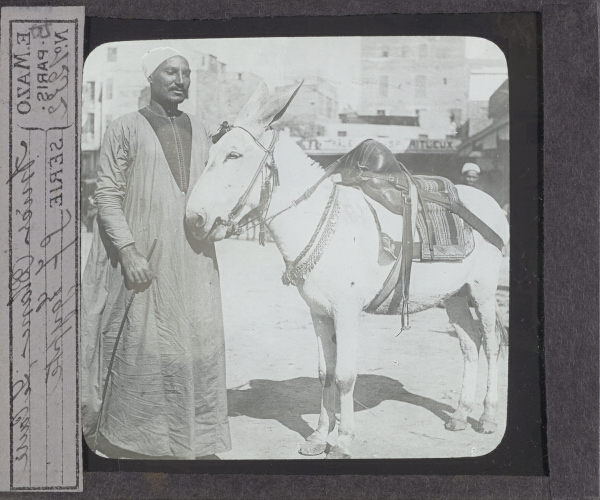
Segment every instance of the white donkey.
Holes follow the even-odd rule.
[[[300,454],[317,455],[326,451],[326,440],[335,427],[335,390],[339,391],[341,407],[337,444],[330,449],[327,458],[350,458],[349,446],[355,434],[353,392],[357,374],[356,351],[359,340],[359,316],[380,290],[395,260],[380,250],[380,237],[374,217],[362,192],[357,189],[336,185],[329,177],[322,181],[310,196],[298,203],[298,198],[322,177],[323,169],[306,155],[297,144],[286,135],[277,136],[269,125],[281,117],[295,93],[270,99],[266,86],[262,83],[239,114],[232,128],[211,148],[206,168],[190,194],[186,215],[186,225],[195,238],[217,241],[230,236],[241,213],[268,201],[267,228],[288,266],[287,276],[295,285],[310,309],[318,341],[319,361],[319,377],[323,387],[319,425],[301,447]],[[477,379],[479,350],[482,344],[488,361],[487,390],[477,431],[494,433],[498,400],[497,387],[497,362],[503,330],[497,321],[495,292],[498,284],[501,251],[474,230],[475,248],[462,262],[413,262],[409,309],[413,313],[444,302],[450,321],[457,333],[464,359],[464,372],[459,404],[446,425],[448,430],[464,430],[474,402]],[[491,197],[479,190],[466,186],[457,186],[461,201],[500,236],[505,244],[508,240],[509,229],[504,213]],[[278,169],[279,183],[262,189],[257,183],[272,171],[270,151]],[[479,321],[474,319],[469,308],[469,297],[474,305]],[[401,216],[394,216],[396,225],[403,223]]]

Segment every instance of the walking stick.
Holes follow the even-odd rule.
[[[103,389],[100,408],[97,420],[93,451],[97,452],[97,443],[100,424],[105,401],[106,391],[107,393],[108,383],[112,373],[112,368],[120,338],[128,315],[128,312],[137,293],[135,289],[126,307],[124,315],[117,335],[108,367],[107,374]],[[157,238],[153,242],[148,254],[147,259],[149,262],[157,243]]]

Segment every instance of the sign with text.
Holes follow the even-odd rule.
[[[405,152],[430,152],[451,153],[455,152],[456,144],[460,144],[460,141],[450,140],[415,139],[410,141],[409,145]]]
[[[2,331],[9,334],[2,337],[1,390],[2,411],[9,413],[0,419],[2,483],[3,490],[40,490],[57,491],[82,489],[81,437],[79,407],[78,361],[79,241],[79,154],[81,73],[84,18],[83,8],[48,8],[2,8],[2,62],[3,124],[2,200],[3,204],[1,233],[9,236],[3,240],[2,269]]]

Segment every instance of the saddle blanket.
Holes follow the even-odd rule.
[[[473,231],[470,225],[465,223],[463,219],[436,203],[425,201],[429,225],[429,229],[425,218],[425,214],[420,203],[416,222],[417,232],[413,249],[413,260],[424,261],[461,261],[473,251],[474,245]],[[386,233],[387,232],[400,240],[401,234],[397,228],[392,227],[398,216],[392,215],[379,206],[377,212],[379,221],[384,222],[384,228],[386,232],[380,231],[382,249],[395,258],[398,258],[402,243]],[[447,178],[428,176],[414,176],[415,182],[422,191],[432,193],[437,193],[447,196],[449,200],[457,202],[459,198],[455,187]],[[382,214],[383,209],[387,214]]]
[[[471,226],[465,223],[462,218],[436,203],[425,201],[425,207],[428,217],[429,225],[425,217],[425,211],[420,207],[417,217],[416,225],[421,239],[421,260],[461,260],[471,253],[474,247],[474,240]],[[450,201],[459,202],[458,194],[454,184],[445,178],[434,176],[415,176],[414,179],[417,186],[422,192],[437,193],[447,196]]]

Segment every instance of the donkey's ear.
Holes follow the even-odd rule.
[[[284,114],[290,104],[297,94],[303,84],[303,80],[295,89],[283,93],[270,100],[261,107],[257,114],[257,121],[260,126],[267,127],[281,118]]]
[[[264,106],[268,99],[269,93],[266,85],[262,80],[253,94],[240,111],[235,119],[234,123],[239,125],[248,123],[253,120],[254,120],[260,109]]]

